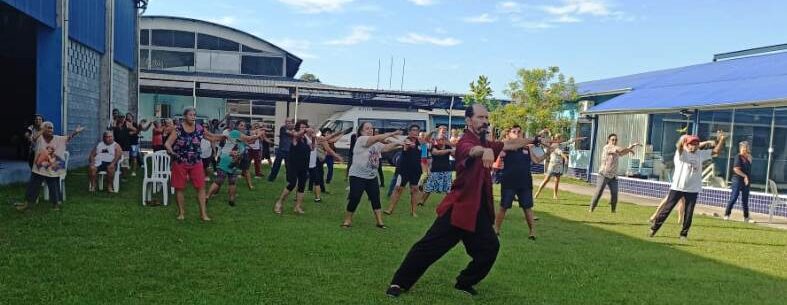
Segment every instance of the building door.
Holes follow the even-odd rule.
[[[36,111],[36,33],[37,23],[31,18],[0,1],[0,55],[0,90],[3,109],[0,113],[0,142],[0,159],[26,160],[27,151],[27,141],[24,136],[25,128],[32,123],[33,115]]]

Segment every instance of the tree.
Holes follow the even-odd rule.
[[[500,128],[508,128],[515,124],[519,124],[528,134],[532,135],[544,128],[549,128],[552,132],[567,133],[570,124],[569,120],[561,116],[563,109],[563,103],[567,101],[574,101],[578,98],[577,89],[573,77],[565,77],[556,66],[545,68],[519,69],[517,73],[517,79],[509,83],[508,88],[504,91],[513,101],[492,114],[491,122]]]
[[[489,112],[496,110],[499,106],[499,102],[491,97],[493,92],[491,88],[491,84],[488,79],[485,75],[480,75],[478,80],[474,81],[469,84],[470,89],[463,99],[465,106],[469,106],[473,104],[481,104],[485,106]]]
[[[311,73],[305,73],[301,75],[299,79],[303,81],[309,82],[313,82],[320,83],[320,79],[315,75]]]

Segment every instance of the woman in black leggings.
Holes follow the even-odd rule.
[[[378,180],[378,170],[382,152],[392,150],[402,145],[398,143],[383,144],[387,139],[401,134],[401,130],[378,135],[373,135],[373,128],[372,124],[368,122],[364,122],[359,126],[357,142],[353,149],[352,154],[353,162],[349,170],[350,190],[348,197],[348,203],[342,227],[347,228],[351,227],[352,223],[352,218],[363,194],[365,192],[371,202],[378,228],[385,229],[386,227],[383,222],[380,200],[380,194]]]
[[[274,213],[278,214],[282,214],[283,201],[287,200],[288,196],[297,186],[296,201],[294,208],[295,214],[304,214],[302,206],[305,188],[308,176],[309,162],[310,153],[313,145],[306,134],[313,134],[313,130],[308,125],[307,121],[300,121],[296,123],[294,130],[296,134],[293,138],[289,154],[286,161],[287,185],[281,194],[274,207]]]

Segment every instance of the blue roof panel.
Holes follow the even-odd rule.
[[[780,101],[787,100],[787,52],[782,52],[695,65],[590,82],[580,83],[580,94],[587,95],[622,89],[630,89],[631,91],[593,107],[589,112],[631,112],[651,110],[662,110],[692,108],[701,108]]]

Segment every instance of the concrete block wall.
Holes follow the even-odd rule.
[[[104,128],[99,123],[100,83],[100,76],[101,54],[75,41],[71,41],[69,45],[68,80],[67,128],[69,133],[80,125],[86,128],[84,132],[70,142],[68,148],[71,155],[69,167],[86,166],[90,151],[100,138]]]
[[[112,68],[112,86],[111,107],[119,109],[124,114],[135,109],[131,109],[129,101],[130,99],[130,76],[131,72],[125,67],[115,63]]]

